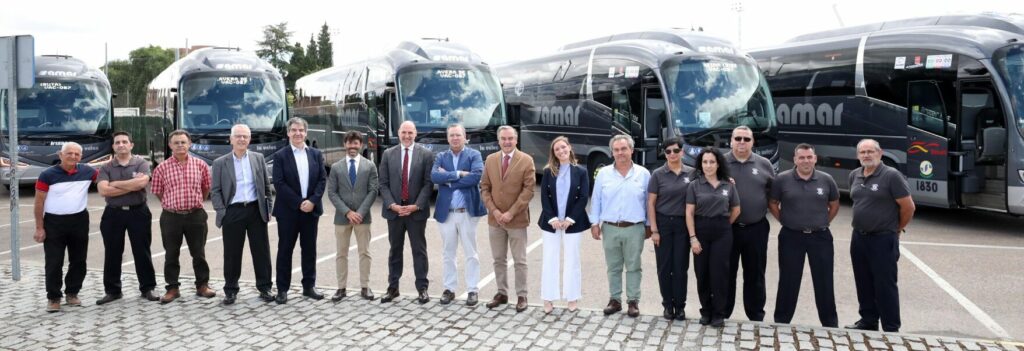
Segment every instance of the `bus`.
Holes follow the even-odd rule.
[[[378,164],[380,155],[386,148],[398,144],[398,128],[403,121],[414,121],[418,131],[417,142],[436,153],[447,150],[446,128],[449,124],[460,123],[466,128],[467,146],[480,151],[484,157],[498,149],[496,130],[500,126],[507,123],[502,92],[496,76],[488,64],[477,54],[462,45],[443,39],[425,39],[403,42],[383,55],[345,65],[325,69],[298,79],[296,83],[296,100],[291,112],[293,116],[305,118],[309,123],[309,137],[311,144],[323,150],[328,166],[344,157],[343,133],[353,130],[361,132],[366,136],[364,155]]]
[[[619,34],[568,44],[553,54],[497,67],[504,88],[511,120],[520,127],[520,148],[533,155],[538,171],[546,164],[550,142],[559,135],[569,137],[580,160],[595,176],[599,168],[612,162],[612,155],[607,143],[613,134],[631,135],[635,142],[634,161],[650,169],[666,162],[660,144],[667,137],[681,137],[684,141],[684,162],[691,166],[702,147],[728,148],[732,129],[740,125],[750,126],[756,139],[753,152],[777,162],[774,107],[766,82],[753,59],[726,40],[687,30],[674,29]]]
[[[1024,215],[1024,153],[1024,76],[1024,15],[980,14],[914,18],[833,30],[799,36],[781,45],[752,52],[769,83],[776,106],[783,165],[789,168],[794,144],[802,142],[814,144],[819,158],[818,168],[831,174],[843,190],[848,190],[850,170],[859,167],[855,145],[861,138],[874,138],[884,150],[883,162],[900,170],[908,179],[915,202],[922,205],[946,208],[969,208]]]
[[[112,158],[112,96],[110,84],[105,74],[97,69],[90,67],[80,59],[64,55],[44,55],[35,57],[35,83],[31,89],[17,89],[17,112],[18,164],[12,165],[8,153],[9,122],[5,107],[0,119],[0,132],[3,136],[0,148],[0,180],[5,187],[11,187],[12,169],[17,169],[19,185],[34,184],[43,170],[60,162],[59,151],[66,142],[81,143],[83,150],[81,161],[97,168]]]
[[[156,163],[170,155],[166,135],[177,128],[188,131],[192,138],[191,155],[199,158],[210,164],[217,158],[231,152],[230,129],[235,124],[247,124],[251,130],[252,137],[249,149],[267,156],[287,145],[286,127],[287,113],[286,93],[282,76],[278,70],[252,53],[233,48],[211,47],[196,50],[170,65],[149,83],[146,100],[145,115],[159,117],[162,121],[162,127],[153,131],[156,135],[148,137],[163,144],[153,146],[149,157]]]

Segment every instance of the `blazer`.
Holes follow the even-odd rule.
[[[322,198],[325,190],[327,177],[324,158],[320,150],[307,146],[306,150],[309,170],[308,187],[308,196],[302,196],[295,159],[290,143],[272,155],[273,167],[273,184],[278,194],[273,209],[273,215],[278,218],[293,219],[301,213],[300,204],[307,199],[314,204],[313,215],[318,216],[323,214]]]
[[[590,194],[589,174],[582,166],[574,165],[569,167],[570,173],[570,188],[568,194],[566,208],[566,217],[575,222],[566,229],[566,233],[579,233],[591,227],[586,209]],[[558,218],[557,177],[553,175],[550,169],[545,169],[542,177],[541,188],[541,197],[542,211],[538,221],[539,228],[548,232],[556,232],[549,221]]]
[[[503,212],[513,212],[513,218],[505,227],[514,229],[525,228],[529,225],[529,203],[533,196],[536,179],[536,172],[533,158],[528,154],[517,149],[513,153],[512,160],[503,179],[501,172],[501,162],[502,154],[500,150],[489,155],[485,161],[484,171],[481,182],[481,196],[488,211],[492,215],[488,216],[488,222],[490,226],[498,227],[499,225],[493,215],[496,210]]]
[[[212,165],[212,172],[211,200],[216,214],[215,225],[220,228],[227,209],[236,193],[236,176],[234,166],[233,153],[229,153],[216,159]],[[271,197],[273,192],[268,177],[266,164],[263,154],[256,152],[248,151],[248,157],[252,172],[253,181],[256,189],[256,196],[261,217],[264,222],[269,222],[269,216],[273,201]]]
[[[350,225],[347,215],[348,211],[354,211],[363,216],[363,224],[371,223],[370,209],[377,197],[379,186],[378,171],[372,161],[360,155],[357,165],[355,184],[351,184],[349,177],[349,167],[346,156],[331,166],[327,184],[327,196],[336,209],[334,223],[338,225]]]
[[[412,158],[409,163],[409,174],[408,187],[410,204],[416,204],[420,210],[411,214],[412,219],[426,221],[430,216],[429,203],[433,187],[430,177],[430,171],[434,158],[433,153],[418,143],[414,143],[413,147]],[[398,214],[389,208],[393,204],[401,202],[402,175],[402,145],[398,144],[389,148],[383,152],[379,172],[380,188],[382,200],[382,217],[388,220],[398,219]]]
[[[431,181],[438,186],[438,193],[435,205],[434,218],[439,222],[445,222],[449,214],[453,192],[461,192],[466,203],[467,212],[472,217],[478,217],[486,215],[487,211],[481,200],[479,187],[484,167],[483,159],[479,151],[464,147],[459,158],[459,165],[453,165],[454,155],[450,149],[438,154],[435,158],[431,171]],[[463,177],[458,177],[458,171],[466,171],[470,173]],[[441,172],[442,167],[445,171]]]

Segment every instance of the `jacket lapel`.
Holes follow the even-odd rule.
[[[230,204],[236,192],[236,175],[234,167],[234,158],[236,157],[232,152],[230,158],[230,163],[225,167],[227,171],[228,181],[228,198],[224,199]]]
[[[266,195],[263,192],[263,188],[266,184],[263,184],[263,179],[262,168],[258,166],[259,160],[251,153],[249,153],[249,164],[254,185],[256,189],[256,194],[261,197]]]

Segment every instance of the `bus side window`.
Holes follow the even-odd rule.
[[[945,109],[941,93],[937,84],[932,81],[915,81],[908,84],[908,99],[910,115],[910,119],[909,124],[929,132],[939,135],[945,135],[945,128],[948,116]]]

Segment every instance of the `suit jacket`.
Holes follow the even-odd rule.
[[[222,226],[223,218],[227,209],[236,193],[236,175],[234,167],[233,152],[217,158],[212,165],[212,176],[211,201],[216,212],[216,219],[215,223],[218,228]],[[273,201],[271,200],[272,191],[268,177],[266,164],[263,154],[256,152],[248,152],[249,161],[261,217],[264,222],[269,222],[269,216]]]
[[[434,218],[439,222],[445,222],[448,216],[454,191],[461,192],[465,201],[466,209],[470,216],[474,217],[485,216],[487,212],[480,198],[479,184],[483,173],[484,166],[482,157],[479,151],[466,147],[461,152],[458,165],[453,165],[454,155],[450,149],[438,154],[435,158],[431,172],[431,179],[433,183],[438,185],[438,194],[435,206]],[[470,173],[463,177],[458,177],[458,171],[465,171]],[[445,171],[441,172],[442,167]]]
[[[591,225],[586,210],[590,189],[588,172],[582,167],[578,165],[569,166],[570,174],[570,188],[568,194],[566,208],[566,217],[575,222],[570,227],[566,229],[566,233],[577,233],[589,229]],[[558,217],[557,177],[553,175],[550,169],[544,169],[541,186],[541,196],[542,212],[537,223],[541,229],[548,232],[556,232],[549,222]]]
[[[354,211],[363,216],[363,224],[371,223],[370,209],[377,197],[379,186],[378,171],[372,161],[360,155],[356,171],[356,179],[355,184],[351,184],[349,176],[349,168],[347,156],[332,165],[327,184],[327,196],[336,209],[334,223],[340,225],[350,224],[346,215],[348,211]]]
[[[495,210],[514,213],[513,218],[505,227],[510,228],[526,228],[529,224],[529,203],[533,196],[536,179],[535,165],[532,156],[516,149],[503,179],[501,172],[501,152],[494,152],[487,157],[481,183],[481,196],[489,213],[488,222],[490,226],[499,226],[494,216]]]
[[[416,204],[420,210],[411,214],[412,219],[426,221],[430,216],[429,203],[433,187],[430,177],[430,171],[434,158],[433,153],[416,142],[413,147],[412,158],[409,163],[409,174],[408,187],[410,204]],[[391,204],[400,203],[401,199],[402,177],[402,146],[400,144],[383,151],[379,172],[381,196],[383,200],[382,207],[382,216],[388,220],[398,219],[398,214],[389,208]]]
[[[327,177],[324,158],[320,150],[306,146],[309,173],[308,178],[308,196],[301,195],[301,187],[294,155],[290,144],[272,154],[273,166],[273,184],[278,194],[273,209],[273,215],[278,218],[293,219],[301,213],[300,204],[307,199],[314,204],[313,215],[318,216],[323,214],[322,197],[325,190]]]

